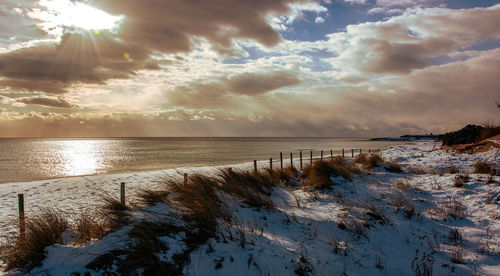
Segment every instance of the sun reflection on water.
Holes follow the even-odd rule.
[[[73,175],[84,175],[95,174],[101,171],[104,167],[103,160],[104,162],[100,149],[102,145],[101,141],[91,140],[71,140],[69,141],[58,141],[59,147],[59,169],[61,174],[66,176]]]

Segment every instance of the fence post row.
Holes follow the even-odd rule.
[[[20,235],[21,239],[24,239],[25,235],[25,221],[24,194],[18,194],[18,198],[19,216],[19,225]]]
[[[125,205],[125,182],[121,182],[120,189],[120,201],[122,205]]]

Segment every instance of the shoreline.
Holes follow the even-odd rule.
[[[320,274],[334,271],[338,274],[347,267],[351,275],[372,275],[379,271],[371,258],[376,255],[385,262],[387,275],[409,274],[411,261],[415,256],[415,249],[429,250],[420,235],[431,235],[437,231],[446,238],[450,229],[459,229],[466,241],[463,245],[465,265],[450,263],[450,257],[457,246],[443,243],[441,253],[436,255],[436,272],[444,273],[452,265],[460,272],[470,272],[469,265],[474,263],[483,275],[495,275],[499,265],[491,265],[491,255],[482,255],[481,259],[476,259],[478,244],[483,242],[486,229],[495,237],[500,236],[500,184],[498,176],[493,176],[486,186],[488,175],[471,173],[476,162],[499,162],[500,149],[496,148],[488,152],[471,154],[457,154],[436,148],[436,142],[413,142],[383,150],[379,154],[385,159],[402,165],[403,173],[391,172],[381,165],[367,171],[362,170],[354,175],[351,181],[336,176],[330,189],[314,191],[303,190],[301,186],[276,186],[269,198],[275,206],[271,209],[255,208],[220,190],[235,221],[234,225],[220,225],[223,236],[228,230],[237,238],[226,241],[211,239],[190,254],[191,262],[184,267],[187,275],[199,275],[200,270],[210,275],[232,275],[242,269],[250,269],[252,276],[264,271],[273,274],[287,275],[301,259],[309,260],[312,268]],[[27,216],[37,207],[50,206],[68,215],[69,221],[78,213],[91,213],[103,204],[102,195],[120,198],[120,182],[126,182],[127,204],[134,202],[134,193],[143,187],[159,191],[162,177],[180,178],[179,172],[198,172],[211,176],[220,168],[229,167],[253,170],[253,161],[223,166],[187,167],[159,171],[125,174],[113,174],[64,178],[40,181],[10,183],[7,190],[0,187],[0,205],[7,207],[0,209],[0,240],[17,233],[17,191],[24,191]],[[129,228],[123,227],[100,240],[92,241],[83,246],[64,242],[47,247],[47,257],[40,268],[36,268],[33,272],[46,271],[52,274],[67,274],[73,271],[87,272],[86,264],[112,249],[127,248],[130,241]],[[168,217],[171,210],[169,203],[148,206],[132,206],[130,222],[154,220],[161,215]],[[176,235],[162,236],[159,240],[173,250],[157,253],[168,258],[183,248],[184,231]],[[444,207],[452,196],[463,211],[459,218],[449,217]],[[467,181],[457,188],[453,184],[460,174],[467,174]],[[257,252],[265,252],[254,256],[255,268],[247,265],[249,256]],[[493,250],[500,249],[500,242],[495,239],[490,240]],[[224,266],[214,269],[214,260],[222,260]],[[451,166],[461,173],[440,172]],[[258,163],[259,168],[267,167],[270,163],[265,160]],[[236,235],[242,231],[246,234],[241,241]],[[340,246],[337,252],[333,251],[332,242]],[[334,258],[340,252],[344,252],[342,258]],[[289,164],[290,159],[284,159],[284,167]],[[447,263],[447,269],[437,264]],[[361,234],[356,235],[357,224]],[[402,206],[396,205],[401,198]]]

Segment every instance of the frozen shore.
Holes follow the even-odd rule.
[[[500,177],[494,176],[487,185],[488,175],[473,173],[473,166],[478,161],[500,164],[500,149],[474,154],[459,154],[438,150],[439,144],[432,142],[418,142],[413,144],[389,148],[379,154],[385,158],[396,161],[405,168],[406,173],[393,173],[378,167],[369,173],[354,176],[353,181],[340,180],[329,191],[307,192],[297,188],[276,188],[271,197],[277,208],[270,210],[251,208],[234,200],[233,217],[237,218],[240,230],[246,233],[246,244],[243,248],[240,241],[225,242],[213,239],[190,254],[191,261],[184,269],[185,275],[234,275],[243,271],[249,275],[295,275],[298,268],[319,275],[335,275],[343,273],[350,275],[413,275],[411,264],[417,252],[432,254],[434,274],[440,275],[452,272],[461,275],[497,275],[500,268]],[[25,193],[27,210],[35,206],[49,206],[70,212],[76,212],[99,205],[102,194],[119,195],[119,182],[126,182],[130,200],[138,188],[155,188],[162,177],[181,177],[175,170],[154,172],[69,178],[23,183],[0,184],[0,232],[10,234],[17,232],[17,193]],[[92,242],[85,246],[59,245],[51,246],[42,267],[34,270],[55,275],[75,272],[84,273],[88,271],[84,266],[98,254],[125,243],[126,235],[123,230],[108,236],[102,241]],[[167,259],[183,248],[182,235],[161,238],[170,250],[163,253],[162,258]],[[468,173],[468,178],[463,188],[452,187],[456,175],[447,173],[449,166]],[[363,225],[362,234],[354,234],[338,226],[347,221]],[[442,213],[443,209],[453,201],[464,215],[455,218]],[[181,168],[177,171],[213,173],[217,167]],[[395,206],[398,199],[415,208],[410,217],[403,206]],[[456,229],[460,235],[460,243],[454,243],[449,236]],[[423,171],[418,174],[407,173],[409,167],[419,168]],[[460,250],[463,263],[453,261],[453,257]],[[252,162],[238,165],[251,170]],[[380,212],[382,219],[373,217],[373,210]],[[268,166],[264,160],[258,167]]]

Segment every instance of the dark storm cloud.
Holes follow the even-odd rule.
[[[280,88],[300,84],[301,82],[296,75],[290,73],[284,72],[273,72],[275,73],[263,74],[247,73],[235,76],[226,81],[226,86],[231,92],[239,94],[252,95],[262,94]]]
[[[125,19],[117,35],[104,32],[97,36],[90,32],[84,34],[67,32],[59,43],[47,43],[0,54],[0,85],[9,87],[13,90],[24,91],[41,91],[54,94],[64,93],[71,85],[80,83],[103,84],[108,79],[129,78],[138,70],[144,69],[153,70],[161,68],[148,57],[156,52],[170,53],[179,52],[186,52],[191,50],[192,37],[196,36],[205,38],[214,44],[214,49],[227,54],[233,53],[230,42],[234,38],[250,38],[270,47],[281,40],[281,36],[268,25],[266,16],[269,12],[279,14],[289,11],[288,4],[292,2],[307,2],[306,0],[244,1],[217,0],[213,1],[183,1],[179,0],[161,1],[109,0],[89,3],[112,14],[124,15]],[[124,58],[125,53],[130,55],[130,61]]]
[[[63,99],[59,98],[35,97],[32,97],[34,98],[22,98],[15,100],[18,102],[24,103],[25,104],[29,104],[45,106],[51,107],[62,108],[72,108],[77,106]]]
[[[119,37],[127,41],[139,41],[143,44],[163,52],[170,52],[189,51],[191,47],[190,36],[198,36],[206,38],[214,44],[225,48],[229,47],[233,38],[246,38],[253,39],[267,46],[273,46],[281,40],[280,36],[268,23],[266,17],[268,13],[282,14],[289,11],[288,3],[312,2],[308,0],[261,0],[245,1],[223,0],[192,0],[188,1],[182,0],[169,0],[165,1],[147,0],[142,1],[130,0],[107,0],[92,2],[95,6],[115,15],[126,15],[127,19],[123,25]]]
[[[167,92],[167,97],[171,104],[179,106],[214,108],[220,108],[225,107],[238,109],[248,104],[249,99],[242,99],[238,97],[239,95],[256,96],[284,87],[296,85],[301,83],[297,76],[288,72],[278,71],[265,74],[249,73],[245,73],[228,78],[222,78],[216,81],[205,83],[197,81],[185,86],[178,87],[171,91]]]
[[[333,48],[339,55],[331,60],[333,65],[348,69],[354,69],[363,73],[388,74],[407,74],[416,69],[420,69],[432,66],[431,59],[472,47],[482,42],[498,41],[500,37],[499,19],[500,15],[500,4],[487,8],[479,8],[464,10],[442,9],[420,9],[409,11],[400,16],[394,17],[385,21],[371,22],[347,26],[346,31],[329,35]]]
[[[59,44],[53,43],[48,43],[20,49],[0,55],[0,76],[5,77],[0,81],[0,85],[7,86],[14,90],[26,91],[41,91],[54,94],[64,93],[69,86],[76,83],[84,83],[103,84],[106,80],[116,78],[127,78],[134,74],[136,70],[158,68],[156,64],[147,57],[149,53],[134,43],[126,43],[118,41],[111,37],[109,33],[102,33],[98,35],[90,33],[83,34],[79,33],[66,33]],[[125,58],[125,52],[129,55],[130,59]]]

